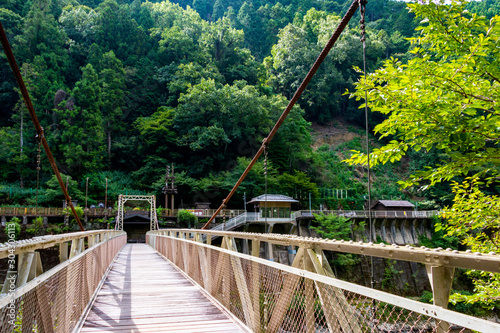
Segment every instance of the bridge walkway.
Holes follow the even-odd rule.
[[[247,331],[229,313],[220,306],[198,286],[193,283],[149,246],[145,244],[126,244],[118,255],[82,327],[80,332],[243,332]]]

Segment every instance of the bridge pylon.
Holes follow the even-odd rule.
[[[156,199],[155,195],[124,195],[120,194],[118,200],[118,209],[116,222],[115,226],[115,230],[123,230],[124,212],[124,205],[126,201],[148,201],[150,204],[150,230],[158,230],[158,223],[156,211]]]

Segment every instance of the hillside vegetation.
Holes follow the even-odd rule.
[[[46,135],[60,169],[70,183],[70,194],[76,199],[84,200],[85,184],[89,178],[90,204],[103,200],[105,178],[109,181],[108,196],[112,199],[120,193],[138,191],[160,194],[167,164],[175,164],[180,202],[190,205],[195,201],[212,202],[212,206],[219,205],[284,108],[349,5],[351,1],[248,1],[202,0],[171,2],[167,1],[63,0],[2,0],[0,19],[8,35]],[[366,173],[364,168],[342,164],[341,160],[350,157],[350,149],[364,149],[363,129],[364,117],[359,102],[345,94],[359,78],[354,66],[362,66],[362,46],[359,40],[360,33],[357,15],[351,22],[272,143],[269,152],[269,192],[283,193],[298,197],[305,206],[310,192],[316,205],[322,203],[331,208],[362,208],[366,191]],[[0,175],[2,184],[0,198],[4,204],[35,204],[34,195],[25,189],[36,187],[37,145],[34,131],[4,55],[0,59]],[[404,3],[386,0],[373,0],[367,6],[367,66],[370,71],[377,69],[386,58],[397,57],[405,61],[410,58],[408,37],[413,37],[417,23]],[[423,152],[414,152],[398,166],[380,166],[374,173],[374,197],[435,198],[439,204],[451,197],[448,189],[419,192],[401,192],[396,182],[410,171],[435,162],[440,151]],[[61,202],[48,162],[42,152],[38,204],[53,205]],[[248,198],[264,192],[264,169],[260,160],[230,204],[241,207],[244,191]],[[348,190],[349,200],[332,198],[334,189]],[[318,128],[345,133],[327,138]],[[374,115],[370,120],[372,128],[385,117]],[[376,137],[371,137],[373,145],[380,146]]]

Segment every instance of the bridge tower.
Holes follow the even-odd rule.
[[[118,204],[117,221],[115,226],[115,230],[123,230],[124,212],[124,205],[126,201],[148,201],[150,204],[150,230],[158,230],[158,224],[156,210],[156,199],[155,195],[147,196],[149,195],[125,195],[119,194]]]

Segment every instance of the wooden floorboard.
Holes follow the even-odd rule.
[[[120,252],[101,289],[92,307],[80,332],[187,332],[198,332],[202,333],[219,332],[246,332],[235,321],[218,307],[200,291],[199,287],[193,284],[168,262],[149,246],[144,244],[127,244]]]

